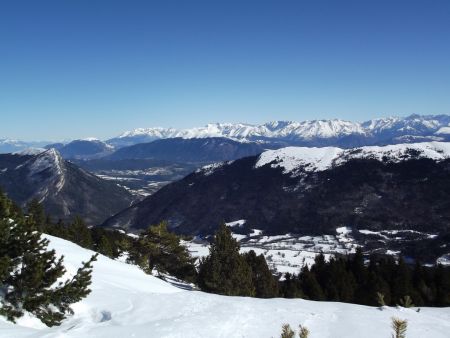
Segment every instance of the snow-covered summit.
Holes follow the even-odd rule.
[[[51,148],[32,157],[26,165],[28,165],[28,177],[33,181],[38,182],[41,187],[38,194],[40,202],[41,201],[46,198],[49,193],[49,187],[54,187],[55,191],[51,194],[57,194],[63,187],[65,183],[64,166],[64,161],[57,149]],[[46,176],[41,174],[46,171]]]
[[[257,168],[269,164],[273,167],[282,167],[285,173],[294,173],[299,170],[310,171],[322,171],[334,166],[342,164],[351,159],[375,159],[381,161],[386,161],[397,162],[412,158],[428,158],[439,161],[450,158],[450,143],[442,142],[426,142],[422,143],[389,145],[387,146],[371,146],[348,149],[343,149],[335,147],[310,148],[306,147],[288,147],[275,150],[270,150],[261,154],[255,166]]]
[[[56,149],[52,148],[35,154],[35,157],[30,160],[31,164],[30,168],[32,169],[32,173],[36,172],[40,172],[47,169],[52,169],[55,173],[60,174],[62,173],[63,160],[59,152]]]

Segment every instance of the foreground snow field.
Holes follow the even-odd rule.
[[[238,297],[226,297],[199,292],[182,290],[156,278],[145,274],[135,266],[112,260],[100,255],[98,261],[94,263],[92,293],[83,301],[73,306],[75,314],[58,327],[48,328],[33,318],[27,317],[21,318],[15,325],[0,317],[0,337],[43,337],[47,338],[88,337],[109,338],[122,337],[253,337],[261,338],[279,337],[282,323],[290,323],[295,329],[300,324],[307,326],[311,332],[311,338],[341,337],[372,338],[390,337],[390,318],[394,316],[408,320],[408,338],[448,338],[450,331],[450,308],[423,308],[417,313],[415,309],[393,308],[386,308],[382,311],[376,308],[340,303],[305,301],[306,300],[271,299],[267,300]],[[65,264],[69,273],[74,273],[79,266],[82,260],[86,261],[92,254],[90,250],[83,249],[72,243],[58,238],[47,236],[51,241],[50,247],[65,256]]]

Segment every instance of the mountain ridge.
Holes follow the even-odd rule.
[[[408,250],[414,255],[419,251],[433,253],[438,257],[446,252],[442,244],[447,242],[450,235],[450,143],[431,142],[381,147],[363,147],[359,149],[315,148],[298,148],[297,154],[290,148],[267,151],[258,156],[252,156],[232,161],[206,166],[178,181],[167,185],[154,194],[122,211],[104,222],[103,226],[125,228],[137,231],[151,224],[166,221],[172,230],[183,234],[205,236],[212,235],[221,223],[240,220],[243,225],[238,230],[245,234],[252,233],[253,229],[260,229],[267,235],[283,235],[289,233],[304,236],[320,236],[336,233],[338,228],[345,227],[356,230],[355,235],[373,249]],[[384,247],[383,238],[370,234],[387,230],[420,235],[418,242],[403,240],[389,243],[395,247]],[[306,151],[313,152],[306,157]]]
[[[70,221],[76,215],[82,216],[88,224],[93,225],[99,224],[106,218],[130,205],[134,198],[124,189],[111,182],[106,181],[78,167],[74,164],[63,159],[57,150],[49,149],[41,152],[21,154],[0,154],[0,185],[11,199],[23,207],[34,198],[42,203],[47,212],[65,221]]]
[[[337,119],[322,120],[292,121],[273,121],[258,125],[243,123],[210,123],[205,126],[186,129],[164,128],[160,127],[152,128],[139,128],[125,132],[117,137],[108,140],[107,142],[117,147],[167,138],[185,138],[224,137],[239,141],[253,141],[264,142],[271,139],[289,141],[293,145],[318,146],[331,145],[349,147],[393,143],[401,143],[411,139],[413,143],[419,136],[424,141],[442,141],[449,140],[450,133],[447,133],[450,123],[450,115],[412,115],[405,117],[391,117],[374,119],[360,123]]]

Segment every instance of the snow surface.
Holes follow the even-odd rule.
[[[241,227],[245,225],[246,221],[245,219],[243,219],[239,220],[225,223],[227,225],[225,226],[232,227]]]
[[[450,158],[450,143],[446,142],[425,142],[423,143],[401,144],[382,146],[368,146],[357,148],[347,149],[343,149],[335,147],[324,147],[320,148],[310,147],[288,147],[275,150],[270,150],[261,154],[255,166],[257,168],[269,164],[273,167],[279,167],[283,168],[284,173],[290,173],[295,174],[300,169],[307,171],[323,171],[337,165],[341,165],[351,159],[375,159],[381,161],[385,161],[398,162],[406,159],[415,158],[430,158],[438,161]]]
[[[438,134],[450,134],[450,126],[448,127],[442,127],[435,133]]]
[[[15,325],[0,317],[0,337],[16,338],[29,337],[62,338],[77,337],[110,338],[137,337],[203,337],[207,338],[220,337],[250,337],[261,338],[279,337],[282,323],[288,323],[295,328],[300,324],[307,326],[311,332],[311,337],[318,338],[341,337],[358,338],[363,337],[368,338],[391,337],[390,319],[394,316],[408,320],[408,338],[422,338],[426,337],[441,338],[447,337],[450,330],[450,308],[423,308],[417,313],[415,309],[393,308],[386,307],[382,310],[370,307],[340,303],[307,301],[299,299],[260,299],[240,297],[227,297],[179,289],[157,278],[147,275],[134,266],[101,256],[94,265],[92,293],[83,301],[73,306],[75,314],[58,327],[47,328],[30,315],[22,318]],[[65,240],[47,236],[51,242],[50,246],[56,250],[58,254],[64,254],[66,267],[71,274],[75,273],[82,260],[86,261],[93,253]]]
[[[223,162],[219,162],[207,165],[200,168],[196,170],[196,173],[202,173],[203,175],[208,176],[212,174],[218,169],[226,165],[228,165],[234,162],[235,161],[225,161]]]

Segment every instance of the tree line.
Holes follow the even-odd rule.
[[[412,266],[405,263],[404,259],[400,257],[397,262],[391,255],[371,255],[367,263],[361,249],[357,249],[355,254],[336,257],[326,261],[323,254],[316,255],[314,265],[310,268],[304,266],[298,274],[285,274],[282,278],[271,273],[263,255],[258,256],[252,251],[242,254],[238,243],[232,236],[230,229],[223,224],[216,233],[210,248],[210,254],[200,262],[198,278],[198,284],[202,290],[226,295],[254,296],[265,298],[275,297],[296,298],[323,301],[335,301],[375,306],[391,305],[412,306],[450,306],[450,268],[440,265],[428,267],[417,262]]]

